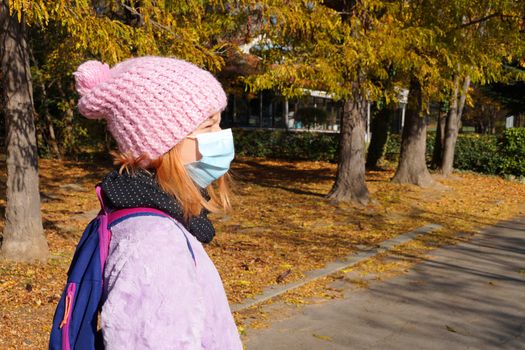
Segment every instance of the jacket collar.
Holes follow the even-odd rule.
[[[112,210],[137,207],[149,207],[164,211],[179,222],[193,235],[202,243],[210,243],[215,234],[215,230],[211,222],[207,217],[208,212],[204,207],[199,216],[190,218],[189,223],[184,220],[182,207],[179,201],[173,196],[162,189],[155,178],[155,172],[150,170],[151,174],[142,169],[137,169],[134,174],[129,174],[125,171],[121,174],[114,170],[105,176],[99,184],[103,191],[104,200],[107,206]],[[200,190],[205,198],[209,200],[209,196],[205,188]]]

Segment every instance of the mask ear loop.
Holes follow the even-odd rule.
[[[197,144],[197,149],[198,147],[198,140],[196,135],[191,134],[185,137],[188,139],[194,140]],[[199,150],[198,153],[200,154]],[[197,161],[200,159],[195,160]],[[201,156],[202,158],[202,155]]]
[[[191,135],[191,134],[185,138],[192,140],[196,143],[198,144],[198,139],[196,135]]]

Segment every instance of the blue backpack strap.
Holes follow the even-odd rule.
[[[108,253],[110,237],[110,232],[108,228],[108,213],[102,195],[101,187],[97,186],[96,191],[101,207],[97,217],[92,220],[85,229],[77,246],[67,274],[67,282],[63,293],[55,311],[52,328],[50,336],[49,349],[56,350],[85,349],[95,349],[97,339],[97,319],[103,292],[103,274],[105,261]]]

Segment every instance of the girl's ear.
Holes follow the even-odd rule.
[[[181,159],[182,164],[186,164],[195,162],[203,157],[198,150],[198,140],[194,137],[187,137],[180,142],[174,147],[178,147]]]

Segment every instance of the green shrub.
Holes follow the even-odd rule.
[[[499,174],[502,162],[502,158],[498,151],[498,145],[497,138],[492,135],[464,134],[459,134],[455,151],[454,168],[464,170],[469,170],[482,173],[493,174]],[[400,135],[394,134],[388,139],[385,156],[388,160],[397,161],[399,156],[400,148]],[[434,147],[435,141],[435,133],[428,133],[427,137],[426,154],[428,163],[430,162]]]
[[[280,130],[246,129],[235,128],[233,131],[236,153],[240,155],[286,159],[321,160],[333,162],[337,162],[337,151],[339,139],[339,134],[333,133],[303,132]]]
[[[281,130],[239,129],[235,128],[233,132],[236,151],[238,155],[244,155],[282,159],[320,160],[332,162],[338,162],[338,154],[339,134],[335,133],[303,132]],[[497,137],[492,135],[466,134],[460,134],[457,141],[453,168],[489,174],[506,174],[518,176],[525,176],[525,128],[514,128],[507,130],[499,141]],[[400,148],[400,135],[391,133],[385,147],[385,158],[391,161],[398,161]],[[430,162],[435,140],[435,133],[431,132],[427,134],[427,161]]]
[[[385,153],[384,155],[387,160],[396,162],[399,160],[400,146],[401,138],[399,134],[390,134],[387,140],[387,142],[385,146]]]
[[[497,142],[497,138],[492,135],[466,134],[459,134],[456,146],[454,160],[454,168],[463,170],[467,170],[489,174],[498,174],[501,163],[501,158],[498,153]]]
[[[501,169],[501,173],[514,175],[517,176],[525,176],[525,128],[509,128],[511,129],[506,129],[502,136],[498,145],[502,158]]]

